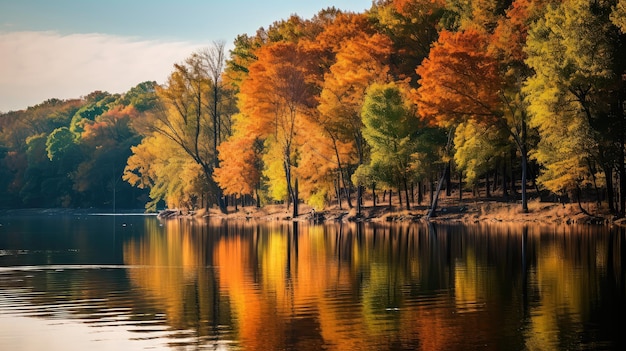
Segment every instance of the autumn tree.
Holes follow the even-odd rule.
[[[387,170],[379,175],[371,171],[365,171],[375,180],[379,180],[390,185],[396,183],[399,191],[404,186],[407,211],[410,209],[410,202],[408,181],[412,176],[411,158],[415,151],[414,143],[419,132],[419,121],[415,117],[413,108],[409,102],[406,91],[393,82],[385,85],[375,83],[368,88],[361,113],[364,125],[363,134],[366,141],[371,148],[369,164],[364,164],[358,167],[366,167],[372,170],[386,168]],[[392,175],[392,179],[383,175]]]
[[[144,138],[140,144],[131,148],[132,154],[128,159],[124,170],[123,179],[132,185],[142,189],[148,189],[150,200],[145,206],[148,211],[155,211],[162,200],[169,208],[192,209],[202,204],[202,197],[208,190],[202,167],[194,160],[186,154],[179,151],[177,143],[161,134],[154,134]]]
[[[526,62],[536,73],[527,80],[525,90],[532,115],[530,123],[538,129],[541,139],[534,156],[544,168],[539,180],[545,187],[554,192],[578,191],[581,187],[594,181],[593,159],[601,165],[609,194],[609,208],[614,211],[612,185],[613,169],[617,169],[620,179],[620,211],[622,215],[626,204],[624,193],[626,186],[626,172],[624,168],[623,81],[624,64],[617,59],[622,45],[617,29],[610,21],[611,8],[609,3],[591,3],[586,1],[571,0],[549,5],[544,16],[530,27],[526,48],[528,56]]]
[[[480,177],[496,167],[497,162],[508,156],[510,148],[509,135],[505,130],[494,125],[478,124],[470,120],[458,125],[454,137],[454,143],[456,150],[454,157],[455,163],[459,169],[463,170],[464,180],[469,185],[476,185]]]
[[[351,162],[354,169],[365,162],[366,152],[366,144],[362,134],[363,124],[360,113],[367,88],[374,82],[387,82],[389,69],[388,62],[391,49],[391,42],[385,35],[366,30],[367,26],[348,41],[337,51],[335,63],[330,67],[329,72],[325,75],[318,107],[320,115],[318,121],[328,135],[334,139],[351,145],[351,158],[344,161],[338,158],[337,162],[344,188],[347,187],[346,181],[350,180],[351,175],[349,171]],[[357,186],[357,206],[360,211],[361,197],[361,188]]]
[[[265,154],[266,176],[277,182],[276,168],[268,168],[269,164],[281,165],[284,182],[289,202],[293,203],[293,217],[298,216],[298,197],[297,178],[293,171],[298,162],[298,154],[303,143],[302,138],[298,139],[302,121],[313,105],[313,92],[304,63],[305,59],[297,45],[285,42],[279,42],[264,46],[255,52],[259,60],[250,66],[248,76],[242,85],[240,93],[240,112],[250,119],[250,131],[264,141],[265,148],[272,150]]]
[[[141,141],[141,136],[132,129],[131,123],[138,118],[140,113],[133,105],[126,105],[119,104],[101,115],[91,122],[84,125],[84,130],[80,137],[81,148],[84,154],[90,156],[78,165],[72,174],[73,188],[82,197],[83,201],[95,204],[99,207],[107,207],[115,209],[119,207],[125,207],[135,203],[135,192],[128,183],[122,181],[123,169],[130,154],[130,149]]]
[[[416,101],[420,116],[431,124],[447,130],[451,141],[456,129],[460,124],[470,121],[474,123],[491,124],[498,123],[503,115],[500,94],[503,84],[500,74],[498,62],[488,53],[489,40],[486,33],[472,29],[458,32],[442,31],[437,42],[433,47],[428,58],[416,69],[421,78],[419,82],[420,86],[416,92]]]
[[[622,33],[626,33],[626,1],[622,0],[617,0],[616,4],[614,5],[612,13],[610,14],[610,18],[613,24],[619,27]]]
[[[216,168],[214,174],[214,179],[224,191],[225,195],[256,195],[257,202],[257,206],[260,206],[258,190],[260,186],[261,176],[263,167],[262,158],[263,145],[261,140],[246,127],[246,121],[240,121],[244,118],[242,114],[234,116],[236,129],[232,135],[227,140],[220,144],[218,148],[220,160],[220,167]]]
[[[521,162],[522,210],[527,211],[526,181],[528,170],[528,112],[522,89],[523,82],[532,72],[524,62],[525,56],[523,49],[529,25],[543,14],[543,1],[517,0],[509,8],[506,1],[480,0],[467,2],[453,2],[448,6],[457,17],[446,25],[455,31],[443,30],[438,41],[431,51],[429,57],[416,71],[422,78],[417,93],[420,113],[424,118],[435,121],[438,126],[453,128],[461,123],[487,126],[492,125],[507,133],[511,142],[517,149]],[[471,150],[458,146],[456,153]],[[469,160],[468,155],[459,155],[455,158]],[[457,137],[457,141],[468,140]]]
[[[170,140],[177,149],[199,165],[209,194],[213,203],[217,203],[224,212],[226,210],[222,195],[222,191],[213,178],[213,172],[218,161],[217,150],[217,139],[220,134],[221,115],[219,99],[221,95],[220,87],[213,84],[220,84],[220,80],[216,72],[221,68],[223,46],[218,45],[211,51],[203,51],[195,53],[182,63],[175,65],[175,69],[164,86],[156,88],[156,92],[161,104],[162,109],[153,114],[153,120],[148,127],[149,132],[153,134],[159,134]],[[170,174],[171,179],[178,176],[175,172]],[[128,167],[126,171],[133,172]]]
[[[390,38],[393,48],[389,61],[391,73],[396,80],[403,80],[408,78],[410,86],[417,87],[418,76],[415,70],[428,55],[432,45],[437,40],[439,33],[439,23],[446,12],[445,7],[446,1],[440,0],[380,0],[375,2],[373,6],[369,11],[370,15],[376,19],[376,26],[380,32]]]

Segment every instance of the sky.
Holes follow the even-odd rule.
[[[232,43],[238,34],[253,35],[260,26],[266,28],[274,22],[296,14],[308,20],[320,10],[332,6],[346,11],[361,12],[371,7],[372,0],[267,0],[263,1],[245,0],[7,0],[0,0],[0,112],[20,110],[52,98],[65,99],[78,98],[96,90],[121,93],[144,81],[163,83],[171,72],[174,64],[182,61],[196,50],[207,47],[216,41],[225,41],[227,49],[232,48]]]

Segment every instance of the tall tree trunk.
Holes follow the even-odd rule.
[[[613,178],[612,167],[609,165],[604,165],[603,163],[603,168],[605,176],[606,187],[607,191],[607,200],[610,213],[616,213],[615,204],[614,199],[615,201],[615,196],[613,182]]]
[[[358,185],[357,188],[357,215],[360,217],[362,214],[362,199],[363,187],[360,185]]]
[[[434,194],[435,190],[434,183],[433,179],[431,178],[429,182],[430,188],[429,194],[430,198],[430,205],[432,206],[434,203]]]
[[[377,204],[376,203],[376,184],[375,181],[372,185],[372,196],[373,204],[373,208],[375,208]]]
[[[514,198],[516,196],[517,192],[516,186],[516,182],[517,178],[514,173],[515,173],[514,169],[515,163],[516,154],[514,149],[511,149],[510,166],[510,188],[511,194]],[[522,157],[524,157],[523,154],[522,152]]]
[[[463,200],[463,176],[462,171],[459,171],[458,175],[459,179],[458,186],[459,184],[459,202],[462,202]]]
[[[337,200],[338,206],[341,211],[342,209],[341,190],[341,182],[340,177],[342,176],[339,176],[335,184],[335,189]]]
[[[528,212],[527,193],[526,185],[527,177],[528,160],[527,141],[527,129],[526,120],[523,116],[522,121],[522,136],[520,148],[522,168],[521,184],[522,206],[522,210],[525,214]]]
[[[291,167],[290,163],[289,158],[290,153],[288,149],[284,152],[284,156],[283,165],[285,173],[287,190],[288,194],[287,195],[287,210],[289,210],[292,201],[295,201],[295,197],[294,190],[292,183],[291,174]]]
[[[508,197],[507,180],[507,169],[506,164],[507,166],[506,158],[504,158],[502,162],[502,189],[503,197],[506,199]]]
[[[486,194],[484,195],[488,198],[492,197],[491,196],[490,187],[490,180],[489,171],[487,171],[487,172],[485,175],[485,188]]]
[[[405,192],[406,202],[406,209],[409,210],[410,210],[410,204],[409,193],[407,181],[406,177],[403,179],[404,183]]]
[[[446,186],[446,196],[449,197],[451,196],[452,187],[451,178],[451,164],[452,160],[448,161],[447,166],[445,182]]]
[[[625,153],[624,127],[622,125],[622,130],[620,138],[620,148],[618,163],[620,185],[620,211],[619,213],[622,218],[626,213],[626,168],[625,164],[626,160]]]
[[[295,181],[294,190],[294,194],[293,203],[294,201],[293,208],[293,214],[292,218],[296,219],[299,215],[299,203],[298,184],[298,178],[296,177]]]
[[[417,185],[418,187],[418,197],[417,202],[420,206],[423,202],[423,185],[421,181],[419,181]]]
[[[348,204],[348,206],[351,210],[354,207],[352,203],[351,194],[352,187],[351,183],[346,183],[344,180],[344,183],[343,188],[346,200]]]
[[[590,175],[591,173],[593,185],[596,197],[596,202],[598,206],[599,208],[601,204],[601,197],[599,188],[597,184],[596,170],[592,163],[590,159],[589,158],[587,159]]]
[[[259,191],[258,192],[260,185],[258,185],[255,189],[256,203],[256,207],[259,208],[261,207],[261,205]]]
[[[437,191],[434,197],[430,211],[429,211],[427,216],[427,220],[433,217],[436,217],[436,211],[438,202],[439,194],[441,190],[443,182],[445,178],[448,168],[444,166],[444,172],[439,182],[437,189]]]
[[[494,168],[494,176],[492,184],[492,193],[496,194],[495,193],[497,192],[498,180],[499,182],[498,175],[498,170],[499,162],[496,162],[496,166]]]

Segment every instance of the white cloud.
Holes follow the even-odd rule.
[[[162,84],[172,70],[174,63],[182,61],[194,51],[204,46],[186,42],[174,42],[144,41],[131,38],[99,34],[83,34],[61,35],[54,32],[0,32],[0,111],[20,110],[51,98],[67,99],[80,97],[96,90],[120,93],[143,81],[154,80]]]

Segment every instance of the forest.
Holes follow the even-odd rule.
[[[618,217],[626,214],[626,0],[378,0],[364,13],[344,12],[335,8],[322,9],[309,20],[295,15],[259,29],[254,35],[240,34],[227,54],[225,42],[215,42],[174,65],[166,83],[142,82],[122,95],[98,91],[73,100],[51,99],[24,110],[0,114],[0,208],[45,207],[183,209],[278,204],[290,206],[297,217],[300,202],[319,210],[332,206],[360,209],[365,197],[373,206],[397,203],[402,207],[436,203],[441,190],[462,199],[464,193],[515,200],[526,210],[529,197],[596,202]]]

